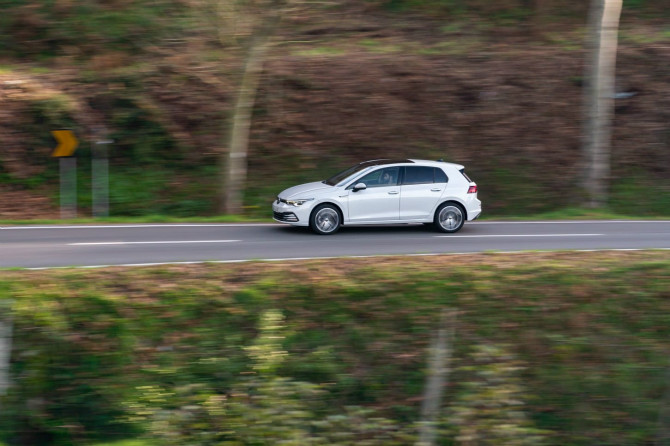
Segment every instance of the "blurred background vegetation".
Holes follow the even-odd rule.
[[[666,252],[578,253],[526,253],[412,258],[344,259],[329,261],[173,266],[132,269],[26,271],[5,271],[0,278],[0,290],[14,323],[13,383],[0,408],[0,440],[13,445],[83,444],[154,445],[415,445],[430,343],[438,329],[442,309],[455,311],[448,377],[438,424],[439,445],[594,445],[664,444],[670,413],[669,351],[670,347],[670,259]]]
[[[12,386],[0,404],[0,445],[113,444],[120,446],[179,444],[278,444],[405,445],[416,440],[429,343],[436,332],[439,312],[448,306],[458,312],[454,349],[439,430],[439,444],[660,444],[670,436],[668,254],[648,252],[488,255],[416,259],[352,260],[290,264],[207,265],[121,270],[23,272],[3,271],[0,280],[1,317],[13,320]],[[579,0],[338,0],[329,2],[292,2],[279,24],[266,57],[253,113],[243,218],[268,216],[271,199],[286,186],[322,178],[360,160],[382,157],[439,158],[465,165],[478,184],[487,215],[520,216],[581,206],[579,192],[586,2]],[[111,216],[205,217],[218,214],[222,155],[226,153],[228,125],[244,60],[245,21],[222,22],[219,7],[230,3],[202,0],[0,0],[0,219],[55,218],[58,214],[58,161],[49,157],[55,143],[49,131],[71,127],[82,142],[77,153],[80,216],[91,213],[91,153],[96,141],[110,138]],[[625,0],[620,33],[610,210],[629,216],[670,214],[670,11],[665,0]]]
[[[298,182],[321,179],[357,161],[380,157],[440,158],[465,165],[480,187],[487,215],[528,215],[580,206],[579,181],[582,174],[580,149],[582,85],[587,2],[580,0],[387,0],[326,2],[291,2],[274,35],[264,66],[252,119],[248,180],[243,192],[246,217],[267,217],[269,203],[280,190]],[[58,162],[48,156],[55,145],[50,130],[71,127],[82,142],[78,151],[80,216],[91,215],[90,158],[95,141],[110,138],[111,212],[112,216],[210,216],[219,213],[221,154],[227,151],[228,124],[244,59],[244,20],[222,22],[219,8],[230,3],[207,0],[85,0],[51,1],[3,0],[0,21],[0,188],[0,218],[17,219],[58,216]],[[610,210],[627,215],[668,215],[670,208],[670,88],[668,6],[663,0],[626,0],[622,17],[616,99]]]

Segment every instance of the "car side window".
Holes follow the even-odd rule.
[[[364,183],[368,188],[381,187],[394,186],[398,184],[398,182],[400,167],[386,167],[388,168],[379,169],[372,172],[358,180],[353,184]]]
[[[442,169],[438,168],[433,168],[435,169],[434,174],[435,174],[434,178],[434,182],[437,183],[446,183],[448,182],[448,178],[444,171]]]
[[[409,166],[405,168],[405,173],[404,177],[403,184],[408,185],[434,183],[434,168],[430,167],[422,166]]]

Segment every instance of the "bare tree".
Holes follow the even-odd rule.
[[[607,202],[610,171],[611,145],[611,131],[613,115],[615,86],[614,82],[619,22],[622,8],[622,0],[592,0],[589,22],[589,37],[590,61],[587,65],[587,87],[585,91],[585,119],[583,147],[586,170],[584,178],[584,188],[588,197],[587,205],[594,208],[603,207]]]
[[[443,390],[448,380],[449,364],[455,333],[456,314],[454,310],[442,310],[437,335],[431,346],[428,375],[425,386],[421,411],[421,424],[419,428],[419,440],[416,446],[431,446],[435,444],[437,434],[435,424],[441,407]]]
[[[666,388],[660,404],[658,420],[658,431],[656,445],[659,446],[670,446],[670,366],[666,371],[665,380]]]
[[[198,5],[206,22],[214,29],[217,39],[223,46],[243,53],[244,61],[240,75],[234,107],[228,122],[227,142],[221,153],[220,163],[221,167],[221,185],[219,211],[231,214],[241,213],[242,207],[242,200],[247,171],[247,163],[249,140],[253,109],[266,55],[283,15],[287,13],[287,7],[297,0],[199,0]]]

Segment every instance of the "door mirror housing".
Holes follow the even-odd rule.
[[[367,187],[365,183],[359,182],[361,183],[357,183],[353,188],[353,192],[356,192],[361,190],[365,190]]]

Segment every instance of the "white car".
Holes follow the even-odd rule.
[[[318,234],[333,234],[343,225],[431,223],[440,231],[450,233],[459,231],[466,220],[472,221],[481,215],[481,203],[477,196],[477,185],[464,173],[464,166],[441,161],[381,159],[362,162],[323,181],[308,183],[292,187],[281,192],[273,203],[273,220],[298,226],[308,226]]]

